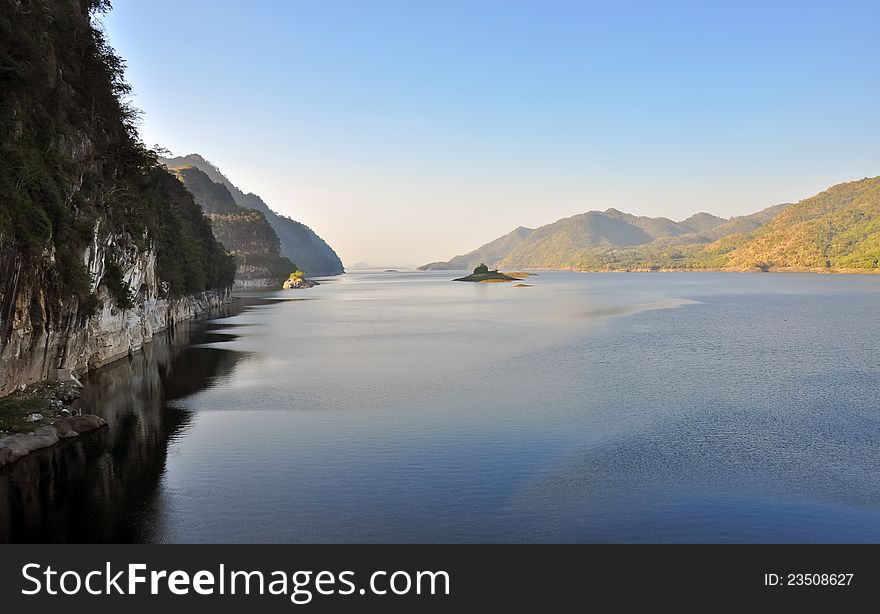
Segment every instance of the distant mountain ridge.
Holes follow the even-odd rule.
[[[790,205],[782,204],[766,208],[753,214],[731,218],[714,227],[707,227],[705,218],[695,224],[688,224],[694,227],[704,226],[706,230],[670,236],[659,237],[650,242],[635,246],[617,246],[605,249],[589,250],[568,268],[583,270],[658,270],[726,268],[727,264],[723,257],[728,247],[743,242],[755,231]],[[683,224],[695,216],[690,217]]]
[[[688,228],[694,232],[704,232],[719,227],[729,220],[704,212],[698,212],[680,222],[680,225]]]
[[[679,223],[663,217],[655,218],[631,215],[610,207],[604,211],[591,211],[565,218],[535,229],[521,227],[467,254],[459,255],[446,262],[436,262],[423,265],[419,270],[469,270],[481,262],[506,268],[574,268],[572,263],[598,250],[649,244],[656,240],[690,236],[703,232],[710,233],[730,221],[707,213],[698,213]]]
[[[334,250],[308,226],[275,212],[255,193],[245,193],[234,184],[214,165],[198,154],[193,153],[186,156],[160,159],[169,169],[179,167],[194,167],[205,173],[214,182],[226,186],[238,206],[262,212],[277,235],[280,241],[281,254],[294,262],[310,276],[338,275],[344,272],[344,266]]]
[[[779,204],[749,215],[727,219],[701,212],[679,222],[663,218],[638,217],[612,209],[592,211],[562,219],[529,232],[512,233],[449,261],[426,264],[420,270],[465,269],[481,257],[489,266],[503,269],[646,270],[751,270],[880,271],[880,176],[840,184],[795,204]]]

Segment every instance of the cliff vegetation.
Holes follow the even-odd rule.
[[[153,331],[216,301],[233,281],[235,263],[212,233],[209,223],[187,190],[159,164],[156,154],[142,144],[136,130],[137,111],[127,102],[130,89],[123,76],[124,64],[107,42],[98,19],[111,5],[105,0],[0,0],[0,225],[0,396],[18,381],[27,382],[46,377],[62,365],[81,366],[139,346]],[[212,292],[196,300],[176,301]]]
[[[186,156],[161,159],[170,168],[192,166],[204,172],[213,182],[224,185],[238,206],[262,212],[280,240],[281,255],[293,261],[310,276],[338,275],[344,272],[343,264],[333,248],[308,226],[290,218],[276,213],[258,195],[251,192],[245,193],[234,184],[213,164],[198,154],[191,154]]]
[[[24,281],[38,277],[60,298],[71,296],[94,306],[97,287],[103,284],[122,303],[127,303],[124,286],[113,263],[124,258],[123,251],[154,249],[158,255],[157,272],[170,295],[188,294],[229,285],[233,265],[188,193],[160,167],[156,155],[142,144],[135,129],[137,114],[125,99],[130,89],[123,77],[124,62],[112,51],[94,17],[109,8],[109,2],[97,0],[62,0],[53,3],[34,0],[3,0],[0,15],[0,130],[0,247],[2,307],[6,315]],[[112,236],[113,247],[106,250],[107,267],[99,280],[87,269],[84,254],[90,244],[105,243]]]
[[[235,284],[240,285],[280,285],[297,267],[290,259],[280,254],[280,240],[263,213],[257,210],[239,206],[225,185],[212,181],[204,172],[193,166],[187,166],[172,169],[204,211],[210,222],[214,234],[236,261],[236,273]]]

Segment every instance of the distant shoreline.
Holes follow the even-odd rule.
[[[664,268],[660,269],[569,269],[573,272],[631,273],[670,273],[674,272],[687,273],[713,272],[720,273],[745,273],[754,274],[777,273],[802,273],[825,274],[849,274],[872,275],[880,273],[880,270],[854,269],[841,269],[807,268],[789,267],[791,268],[771,268],[765,271],[723,268],[687,269]]]
[[[839,269],[786,267],[788,268],[771,268],[766,271],[724,268],[711,268],[689,269],[668,268],[654,269],[645,268],[631,269],[589,269],[567,268],[530,268],[529,271],[552,272],[597,273],[705,273],[709,272],[718,273],[743,273],[754,274],[777,273],[802,273],[825,274],[844,274],[875,275],[880,274],[880,269]],[[462,269],[434,269],[426,272],[442,272],[457,273]]]

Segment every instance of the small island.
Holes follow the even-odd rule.
[[[473,273],[464,277],[455,279],[452,281],[483,282],[503,282],[514,281],[530,275],[527,273],[518,273],[509,275],[501,273],[497,270],[490,270],[486,264],[482,263],[474,269]]]
[[[304,271],[298,270],[290,274],[289,278],[284,282],[282,287],[286,290],[293,289],[301,289],[314,287],[314,286],[319,284],[314,281],[306,279]]]

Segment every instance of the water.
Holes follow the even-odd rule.
[[[880,542],[880,358],[879,277],[793,274],[606,274],[540,273],[526,289],[506,284],[451,283],[450,273],[352,273],[307,291],[243,294],[223,318],[191,323],[158,338],[146,351],[91,374],[83,404],[106,416],[111,427],[73,443],[34,454],[0,473],[0,541],[302,542]]]

